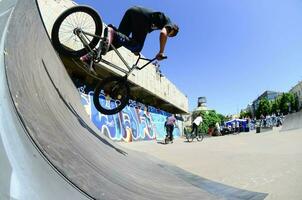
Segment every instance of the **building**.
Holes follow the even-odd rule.
[[[252,117],[253,115],[254,117],[255,113],[253,109],[253,105],[252,104],[248,104],[246,108],[241,110],[241,112],[251,113]]]
[[[299,81],[298,84],[297,84],[288,92],[295,94],[298,98],[299,105],[298,109],[300,110],[302,107],[302,81]]]
[[[260,100],[263,98],[268,99],[266,100],[272,101],[276,99],[278,97],[284,93],[280,92],[270,91],[266,91],[260,95],[256,100],[254,100],[251,107],[253,108],[249,110],[253,111],[251,112],[254,113],[255,113],[259,106]]]

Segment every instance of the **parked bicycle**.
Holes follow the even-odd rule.
[[[99,81],[94,90],[93,102],[97,110],[104,114],[111,115],[119,112],[128,104],[130,96],[130,90],[128,80],[129,75],[135,70],[141,70],[157,59],[156,58],[150,59],[144,58],[139,54],[135,63],[131,66],[116,48],[111,44],[110,46],[126,67],[126,70],[120,66],[119,66],[102,58],[103,49],[108,45],[107,35],[102,36],[103,28],[103,23],[99,14],[92,8],[85,6],[75,6],[64,11],[57,19],[54,24],[52,31],[52,42],[55,49],[61,54],[69,57],[78,58],[89,53],[92,57],[88,67],[90,72],[93,73],[95,63],[102,63],[110,66],[125,74],[124,77],[112,76]],[[142,59],[146,62],[140,66],[138,65]],[[167,57],[163,57],[165,60]]]

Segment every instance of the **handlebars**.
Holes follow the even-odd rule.
[[[135,64],[134,63],[135,68],[140,70],[142,69],[157,59],[156,57],[152,59],[145,58],[141,57],[141,53],[140,55],[139,53],[138,58]],[[140,67],[138,65],[139,60],[143,60],[148,61],[147,63]],[[162,59],[166,59],[168,58],[167,56],[163,56]]]

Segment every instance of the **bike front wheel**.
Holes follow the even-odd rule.
[[[80,57],[86,54],[91,50],[96,47],[100,39],[102,32],[103,26],[101,18],[95,10],[89,7],[85,6],[75,6],[64,11],[57,19],[54,24],[51,35],[54,48],[61,54],[71,57]],[[81,32],[82,39],[77,35],[77,30]],[[85,43],[82,41],[85,40]]]
[[[196,137],[197,141],[202,141],[204,139],[204,135],[202,134],[200,134]]]
[[[192,142],[194,138],[194,137],[191,133],[187,133],[186,136],[187,142]]]
[[[96,87],[94,91],[93,101],[95,106],[98,111],[102,113],[107,115],[111,115],[115,114],[119,112],[128,104],[130,91],[128,83],[126,78],[122,77],[109,77],[100,82],[99,83]]]

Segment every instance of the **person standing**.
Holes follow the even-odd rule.
[[[220,130],[220,126],[218,122],[216,122],[215,125],[215,132],[216,136],[221,136],[222,135]]]

